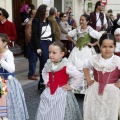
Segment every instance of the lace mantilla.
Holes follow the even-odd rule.
[[[67,58],[63,58],[61,62],[59,62],[59,65],[58,63],[56,70],[55,68],[54,72],[61,70],[64,66],[67,66],[71,64],[68,60]],[[45,63],[45,67],[47,71],[48,72],[54,71],[52,69],[52,63],[50,59],[48,59],[46,65]]]
[[[91,61],[90,59],[90,64],[98,71],[102,71],[102,73],[109,72],[111,72],[115,70],[116,68],[117,66],[120,71],[120,57],[119,57],[115,55],[113,57],[110,63],[108,63],[103,59],[101,59],[101,55],[95,55]]]

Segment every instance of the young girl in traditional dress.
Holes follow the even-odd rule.
[[[114,32],[114,34],[116,42],[115,55],[116,55],[120,56],[120,28],[117,28]]]
[[[77,69],[83,73],[83,65],[86,60],[90,59],[93,54],[96,54],[95,49],[92,47],[95,46],[99,43],[97,41],[93,43],[91,43],[91,37],[95,38],[96,39],[97,39],[98,41],[101,36],[101,34],[93,29],[92,27],[88,26],[89,21],[90,19],[89,15],[88,15],[85,14],[80,17],[80,26],[77,28],[69,32],[67,36],[68,39],[73,42],[75,46],[72,51],[68,59],[69,59],[69,60],[72,64],[76,66]],[[80,86],[79,90],[76,92],[80,93],[78,92],[82,93],[85,93],[84,86],[85,88],[85,84],[84,84],[86,80],[83,79],[83,83]],[[73,40],[72,38],[77,36],[77,41]],[[84,77],[84,74],[83,75]],[[82,88],[84,89],[81,89]]]
[[[17,79],[14,76],[15,66],[14,62],[14,58],[12,52],[6,48],[6,46],[9,42],[8,38],[6,34],[0,33],[0,76],[0,95],[1,93],[0,102],[0,119],[5,120],[27,120],[29,118],[24,97],[24,94],[21,86]]]
[[[119,57],[115,55],[114,54],[116,43],[113,36],[110,34],[104,34],[100,39],[99,44],[101,52],[101,54],[95,55],[89,60],[84,65],[84,69],[83,69],[87,82],[88,86],[89,86],[86,93],[84,101],[84,120],[118,120],[118,114],[120,106],[120,86],[118,80],[120,76],[120,57]],[[93,71],[94,76],[94,80],[91,80],[89,70],[92,69]]]
[[[44,81],[45,85],[46,83],[46,88],[41,95],[40,99],[40,103],[38,109],[36,120],[82,120],[81,115],[79,108],[79,106],[73,93],[72,90],[78,88],[79,83],[80,85],[81,74],[68,60],[67,58],[64,58],[65,52],[66,51],[65,47],[63,43],[59,41],[57,41],[55,42],[49,46],[49,58],[43,69],[42,74]],[[70,86],[69,84],[69,77],[73,77],[74,78],[74,82],[73,80]]]

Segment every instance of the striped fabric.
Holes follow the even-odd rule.
[[[64,92],[62,88],[58,88],[54,94],[52,96],[50,93],[50,89],[48,88],[46,88],[42,94],[40,98],[41,98],[37,113],[36,118],[36,120],[64,120],[65,111],[66,101],[67,92]]]
[[[0,99],[0,117],[7,117],[7,104],[5,103],[7,103],[6,99],[6,95],[2,95]]]

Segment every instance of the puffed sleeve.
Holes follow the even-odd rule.
[[[42,75],[44,82],[44,84],[47,84],[49,80],[49,75],[45,67],[44,67],[42,71]]]
[[[75,37],[77,35],[77,31],[78,30],[74,29],[70,31],[69,30],[68,35],[71,37]]]
[[[102,34],[95,30],[91,27],[89,25],[89,32],[90,36],[98,40],[99,40],[102,35]]]
[[[90,62],[90,60],[88,60],[84,62],[83,68],[93,69],[93,67]]]
[[[75,66],[71,65],[70,65],[66,67],[66,73],[69,74],[70,79],[71,78],[73,78],[71,82],[71,84],[70,84],[73,89],[78,89],[80,84],[81,84],[81,83],[83,79],[83,74],[77,70]]]
[[[0,61],[1,67],[4,67],[2,68],[6,70],[10,73],[13,73],[15,71],[15,67],[13,53],[10,51],[8,51],[4,54],[6,55],[3,55],[2,59]]]
[[[119,20],[118,19],[117,23],[120,27],[120,17]]]

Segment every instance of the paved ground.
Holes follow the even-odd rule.
[[[27,79],[28,68],[28,64],[27,59],[24,58],[23,55],[18,55],[20,56],[15,56],[16,72],[15,71],[16,75],[17,80],[18,79],[22,86],[24,91],[27,105],[29,114],[30,115],[30,119],[28,120],[35,120],[35,115],[37,110],[38,104],[39,106],[40,91],[37,90],[37,87],[38,81],[34,81],[30,80]],[[81,111],[83,107],[83,100],[84,96],[82,95],[76,95],[76,97],[78,101]],[[37,72],[38,70],[38,66],[36,71]],[[39,65],[37,62],[37,66]]]

